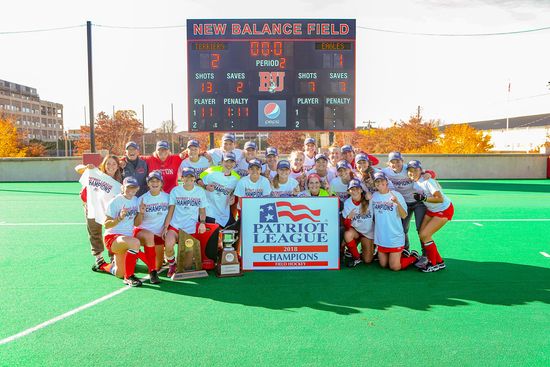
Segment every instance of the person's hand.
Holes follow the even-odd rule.
[[[126,167],[127,163],[125,159],[121,159],[120,161],[119,159],[119,165],[121,169],[124,169]]]
[[[213,192],[215,189],[214,185],[210,184],[209,184],[205,186],[206,190],[210,192]]]
[[[200,223],[198,229],[199,234],[202,234],[206,232],[206,227],[205,223]]]
[[[427,200],[427,196],[422,193],[414,193],[413,195],[415,200],[419,202],[425,202]]]
[[[208,160],[211,165],[212,161],[212,156],[207,152],[202,153],[202,155]]]
[[[267,166],[264,173],[264,175],[265,177],[269,179],[270,179],[271,173],[270,169]]]
[[[428,172],[424,172],[422,175],[422,177],[424,180],[428,180],[432,178],[432,175],[429,173]]]
[[[373,196],[371,192],[369,191],[367,191],[365,195],[365,198],[370,201],[371,200]]]
[[[122,220],[125,218],[128,213],[128,212],[127,208],[122,208],[122,210],[121,210],[119,215],[119,219]]]
[[[142,201],[139,207],[139,212],[142,214],[144,214],[146,209],[146,204]]]
[[[235,197],[236,196],[233,195],[229,196],[228,204],[231,206],[232,205],[235,203]]]
[[[87,169],[91,170],[95,168],[95,165],[90,163],[91,164],[87,164],[86,167]]]
[[[166,236],[168,231],[168,225],[165,225],[163,228],[161,235],[161,238],[164,239],[165,239]]]
[[[356,210],[354,209],[348,214],[347,219],[352,219],[354,218],[356,214]]]
[[[398,200],[396,196],[394,195],[392,191],[390,191],[391,198],[390,199],[393,203],[398,204]]]

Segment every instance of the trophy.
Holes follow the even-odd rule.
[[[195,278],[208,277],[208,273],[202,269],[200,241],[183,231],[179,231],[177,266],[176,273],[172,276],[172,280],[181,280]]]
[[[222,250],[220,253],[216,269],[216,275],[219,277],[224,277],[241,276],[242,274],[238,257],[238,255],[233,245],[237,240],[237,231],[233,230],[220,230],[220,240],[222,244]]]

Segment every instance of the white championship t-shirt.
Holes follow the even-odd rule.
[[[374,239],[374,226],[372,213],[369,205],[366,215],[361,213],[361,203],[356,205],[350,197],[344,202],[344,207],[342,211],[342,216],[344,219],[348,217],[352,210],[355,210],[355,215],[352,219],[351,225],[361,234],[370,239]]]
[[[191,158],[185,158],[187,159],[183,160],[179,167],[178,172],[178,181],[181,177],[181,173],[183,168],[193,168],[195,171],[195,175],[196,179],[198,179],[201,173],[210,167],[210,163],[207,158],[203,157],[205,156],[200,156],[197,162],[194,162],[189,159]]]
[[[105,216],[107,205],[115,196],[121,193],[121,183],[96,168],[92,169],[93,170],[86,169],[79,181],[86,188],[87,200],[87,219],[94,219],[99,224],[104,224],[106,218]]]
[[[295,196],[294,193],[295,188],[299,186],[298,181],[290,177],[289,177],[286,183],[282,184],[283,183],[279,183],[279,188],[275,188],[272,184],[272,189],[271,196],[274,197],[284,197]]]
[[[304,160],[303,167],[305,171],[308,171],[312,169],[315,165],[315,154],[312,158],[308,157],[307,153],[305,151],[304,153]]]
[[[266,177],[262,176],[259,177],[258,181],[254,182],[251,181],[250,176],[247,176],[240,179],[235,189],[234,194],[239,197],[260,197],[269,196],[271,193],[271,188],[270,181]]]
[[[420,180],[414,183],[415,191],[417,192],[421,192],[428,197],[433,197],[435,192],[439,191],[443,198],[443,203],[434,203],[424,202],[428,210],[432,212],[441,212],[447,209],[451,204],[450,199],[444,195],[440,186],[434,179],[425,180],[421,177]]]
[[[333,196],[338,196],[341,203],[343,204],[350,196],[349,192],[348,191],[348,184],[344,183],[343,182],[341,178],[342,177],[337,176],[330,182],[329,193]]]
[[[397,198],[404,210],[407,210],[406,202],[401,194],[397,191],[391,190],[388,194],[381,194],[377,191],[373,193],[372,199],[370,201],[369,210],[373,213],[375,222],[374,235],[374,244],[389,248],[395,248],[404,246],[405,242],[405,236],[403,228],[402,221],[397,209],[397,204],[391,201],[391,196],[390,192]]]
[[[115,226],[105,230],[105,235],[110,234],[117,234],[129,236],[133,236],[134,220],[138,213],[139,207],[139,202],[138,198],[134,196],[130,201],[121,194],[119,194],[109,202],[107,206],[106,215],[114,219],[120,216],[122,209],[126,209],[127,213],[125,217]]]
[[[208,204],[206,208],[206,216],[216,219],[216,222],[222,226],[226,225],[230,216],[230,209],[229,200],[238,183],[240,178],[235,171],[231,171],[231,174],[226,176],[223,171],[223,167],[217,166],[210,168],[203,173],[202,178],[204,185],[214,185],[214,191],[210,192],[206,189],[205,191]]]
[[[169,194],[162,191],[157,195],[153,196],[150,191],[140,197],[140,204],[145,203],[146,207],[142,223],[138,228],[146,229],[159,237],[162,234],[164,223],[169,207]]]
[[[414,203],[415,200],[413,195],[415,191],[413,181],[408,177],[407,170],[407,165],[405,164],[400,172],[396,173],[389,167],[384,168],[381,170],[391,182],[396,191],[402,194],[404,198],[407,203]]]
[[[277,174],[277,170],[276,169],[274,170],[270,170],[270,175],[269,180],[272,180],[275,176]],[[262,167],[261,171],[262,175],[265,175],[266,170],[269,169],[267,164],[263,164]]]
[[[170,196],[169,205],[175,205],[175,209],[170,224],[171,226],[184,231],[188,234],[194,234],[196,230],[196,225],[198,221],[199,212],[199,208],[206,208],[207,202],[205,190],[198,186],[194,186],[192,190],[187,190],[181,186],[178,186],[171,190]]]

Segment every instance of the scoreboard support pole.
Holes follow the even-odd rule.
[[[212,132],[210,132],[209,135],[209,149],[214,149],[215,147],[214,133]]]

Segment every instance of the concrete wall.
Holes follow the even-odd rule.
[[[417,154],[413,155],[404,155],[405,162],[411,159],[419,159],[422,163],[423,167],[431,169],[437,172],[438,178],[445,179],[543,179],[547,177],[547,155],[523,154],[488,154],[466,155],[444,155]],[[0,158],[0,182],[21,181],[77,181],[79,177],[73,168],[82,161],[80,157],[71,157],[69,158]],[[387,155],[375,155],[380,161],[379,167],[384,167],[387,160]]]
[[[42,158],[0,158],[0,182],[27,181],[78,181],[79,175],[75,172],[74,167],[81,163],[81,157],[64,157],[60,158],[54,157]]]

